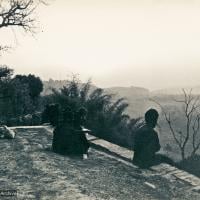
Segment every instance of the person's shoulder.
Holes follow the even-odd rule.
[[[146,124],[143,124],[142,126],[138,128],[136,132],[143,132],[148,131],[149,128],[148,127]]]
[[[148,126],[146,127],[149,133],[150,132],[153,134],[157,134],[156,130],[152,127]]]
[[[144,125],[138,128],[135,133],[135,137],[140,137],[145,135],[149,132],[148,128],[144,123]]]
[[[153,128],[152,133],[156,136],[158,136],[158,132],[154,129]]]

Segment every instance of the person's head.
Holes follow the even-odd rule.
[[[75,120],[74,120],[76,125],[83,125],[84,124],[86,120],[87,112],[86,108],[83,107],[79,108],[80,109],[76,112],[75,116]]]
[[[156,126],[159,114],[158,114],[157,110],[153,109],[149,109],[145,114],[145,120],[147,124],[148,125],[152,127],[153,128]]]

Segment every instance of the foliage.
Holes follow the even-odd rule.
[[[3,65],[1,66],[0,67],[0,81],[2,82],[10,79],[13,74],[13,70],[8,67],[9,66]]]
[[[11,81],[12,89],[12,94],[11,99],[13,111],[13,115],[16,116],[24,115],[32,112],[33,111],[33,107],[31,99],[29,93],[29,87],[27,83],[21,83],[19,79],[15,79],[15,78]]]
[[[92,90],[90,89],[92,85],[89,79],[86,84],[81,84],[77,77],[73,77],[71,81],[70,81],[59,91],[53,90],[54,94],[51,97],[52,100],[51,103],[59,103],[62,110],[66,108],[66,107],[70,107],[74,113],[81,107],[85,107],[88,111],[87,120],[87,127],[91,129],[95,135],[111,140],[115,140],[115,135],[119,136],[125,134],[127,137],[123,139],[126,141],[131,134],[131,127],[134,125],[133,120],[131,120],[129,116],[124,113],[128,105],[124,98],[117,99],[115,102],[113,99],[114,94],[109,94],[105,93],[103,89],[97,88]],[[117,139],[116,143],[124,142]]]
[[[35,76],[36,75],[29,74],[28,76],[24,75],[16,75],[14,78],[14,80],[18,80],[21,84],[23,84],[27,85],[29,92],[30,97],[33,99],[37,98],[39,96],[43,89],[43,84],[40,78]]]
[[[1,68],[0,66],[0,107],[1,121],[9,121],[8,118],[14,118],[26,115],[31,113],[31,114],[37,111],[39,107],[40,103],[40,96],[39,96],[42,90],[43,86],[42,82],[39,77],[35,77],[34,75],[27,75],[29,76],[21,75],[16,75],[13,79],[12,75],[14,71],[6,66],[2,66]]]
[[[13,73],[13,70],[9,68],[5,65],[1,66],[0,67],[0,99],[4,99],[9,97],[10,96],[9,92],[9,88],[10,86],[9,82]]]

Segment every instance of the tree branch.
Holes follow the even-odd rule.
[[[44,3],[47,1],[37,0],[11,0],[7,2],[3,0],[4,4],[2,2],[0,5],[0,28],[12,27],[13,26],[21,27],[25,32],[29,32],[34,33],[35,27],[35,21],[36,21],[33,15],[32,15],[35,10],[40,3],[46,4]]]

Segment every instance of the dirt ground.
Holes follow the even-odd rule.
[[[131,166],[126,165],[102,152],[94,149],[90,149],[89,159],[85,160],[58,155],[51,151],[52,133],[44,128],[28,128],[24,129],[15,129],[17,134],[15,139],[11,140],[3,139],[0,140],[0,149],[1,153],[0,166],[0,191],[13,190],[17,190],[17,196],[7,197],[0,195],[0,199],[25,199],[68,200],[83,199],[96,200],[107,199],[128,200],[132,199],[137,200],[152,200],[159,199],[163,200],[176,199],[200,199],[200,194],[190,191],[189,187],[186,183],[175,180],[168,180],[151,171],[147,171],[137,169]]]

